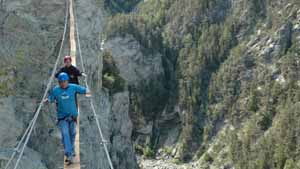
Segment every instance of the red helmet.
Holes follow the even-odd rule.
[[[68,60],[72,61],[72,60],[71,56],[65,56],[64,59],[64,63]]]

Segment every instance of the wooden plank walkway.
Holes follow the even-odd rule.
[[[76,47],[75,30],[75,26],[74,9],[73,10],[74,6],[73,4],[75,2],[72,0],[70,0],[69,2],[70,8],[69,6],[70,12],[70,55],[72,58],[72,65],[76,66]],[[78,103],[78,111],[79,115],[78,116],[78,120],[76,130],[77,132],[75,142],[75,149],[76,155],[74,158],[74,163],[70,165],[68,165],[64,164],[64,169],[79,169],[81,168],[80,159],[80,126],[80,121],[79,117],[80,113],[80,107]]]

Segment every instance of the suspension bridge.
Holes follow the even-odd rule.
[[[42,98],[34,115],[29,124],[8,160],[5,166],[5,169],[21,169],[20,162],[22,161],[22,157],[30,139],[32,133],[41,111],[45,103],[44,101],[47,97],[48,92],[51,88],[59,63],[61,60],[61,55],[66,39],[67,30],[69,30],[69,37],[70,55],[72,58],[72,65],[77,66],[76,58],[79,56],[81,65],[80,66],[82,71],[86,72],[84,64],[80,41],[80,34],[79,27],[77,22],[76,5],[74,0],[66,0],[65,10],[65,14],[64,29],[62,35],[61,43],[57,58],[53,68],[51,76],[49,78],[47,86],[45,90]],[[107,141],[105,140],[95,108],[93,98],[89,97],[88,99],[90,107],[93,113],[96,123],[100,138],[99,144],[103,145],[107,159],[110,169],[114,169],[109,152],[107,146]],[[78,119],[76,140],[75,141],[75,149],[76,155],[73,164],[69,165],[63,164],[61,168],[68,169],[81,169],[80,152],[80,120]],[[87,77],[84,80],[84,84],[87,89],[90,89],[88,84]],[[79,114],[80,116],[80,105],[78,105]]]

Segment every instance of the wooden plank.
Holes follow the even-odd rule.
[[[76,48],[75,31],[75,20],[74,15],[73,2],[74,4],[73,0],[70,0],[70,55],[72,58],[72,63],[75,67],[76,65]]]
[[[72,65],[76,66],[76,48],[75,31],[75,22],[73,4],[73,0],[70,0],[70,55],[72,58]],[[64,164],[64,169],[79,169],[81,168],[80,161],[80,139],[79,141],[80,135],[80,123],[79,114],[78,117],[78,122],[76,127],[77,135],[76,133],[75,145],[75,149],[76,155],[74,158],[74,163],[70,165],[68,165]],[[80,112],[80,107],[78,102],[78,113],[81,113]],[[65,162],[65,159],[64,160]]]

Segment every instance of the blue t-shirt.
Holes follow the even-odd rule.
[[[64,89],[59,86],[54,87],[50,93],[48,97],[48,100],[51,102],[57,101],[57,118],[60,119],[68,116],[72,116],[77,117],[78,115],[75,98],[76,93],[84,94],[87,92],[86,88],[83,87],[75,84],[68,84],[68,88]]]

